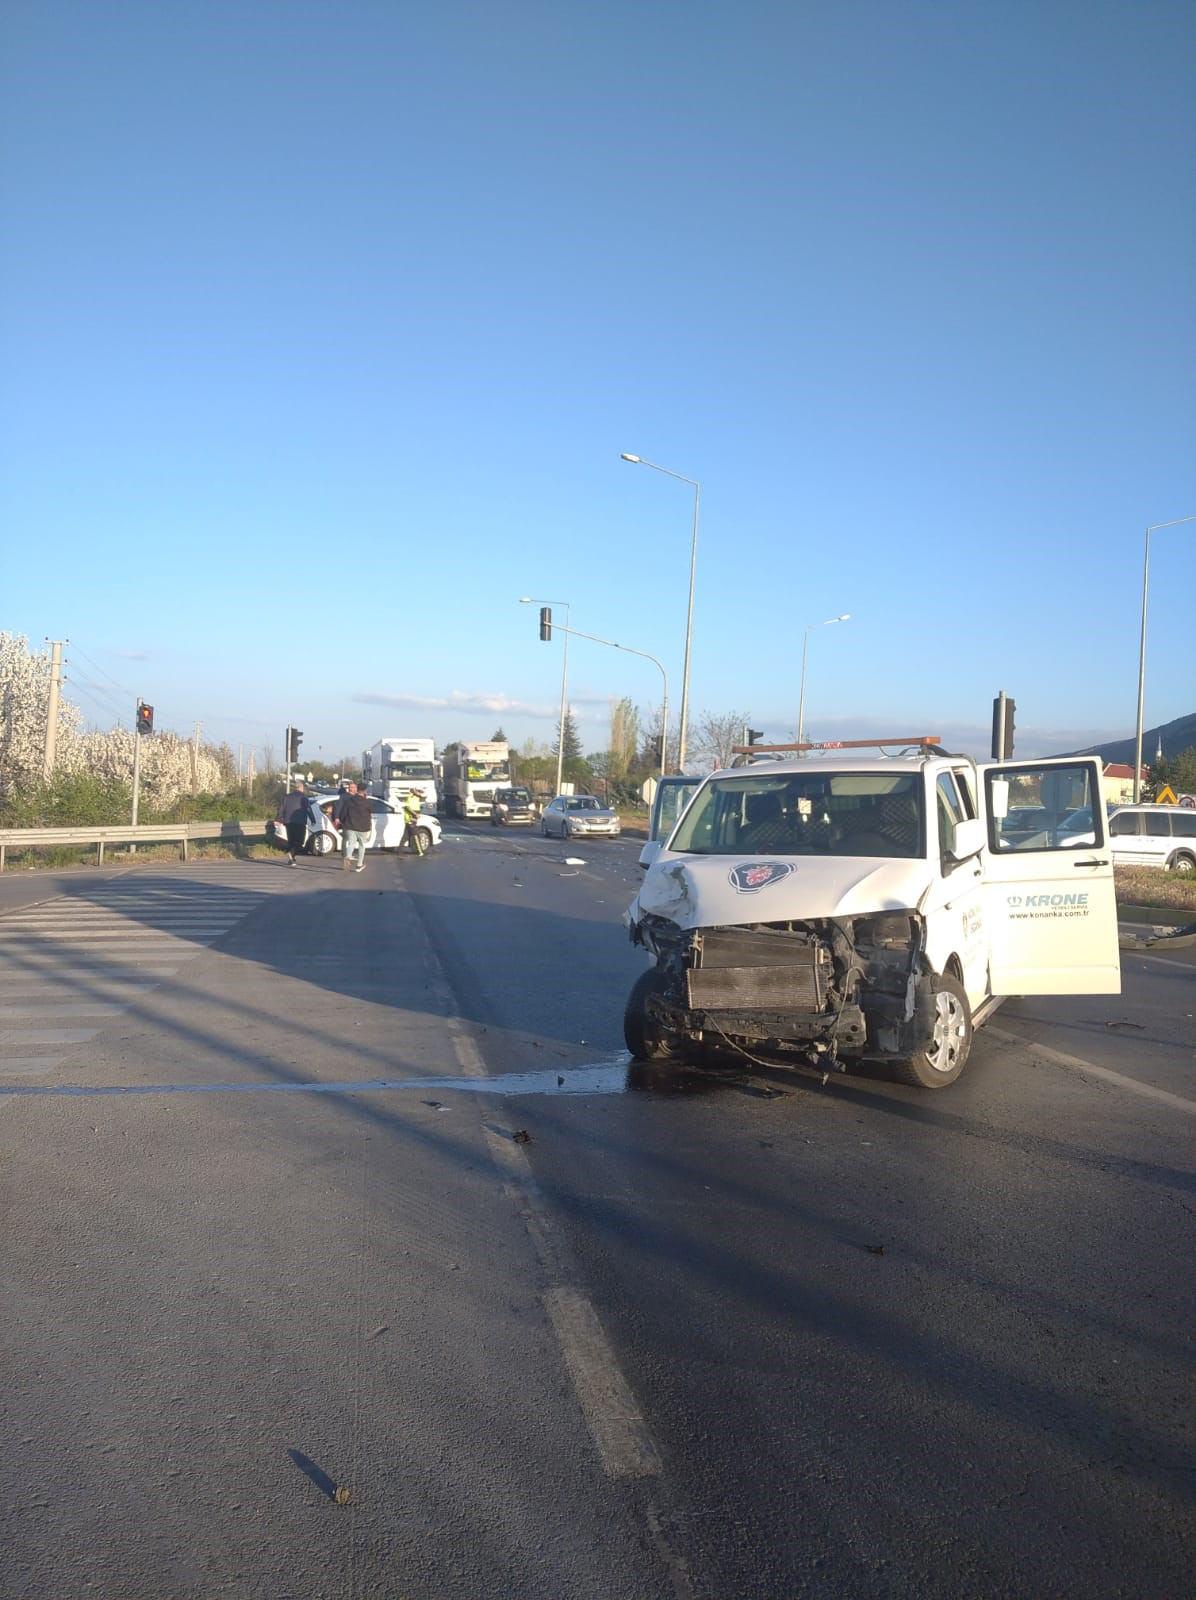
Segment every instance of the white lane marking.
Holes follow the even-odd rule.
[[[609,1475],[621,1477],[644,1477],[660,1475],[663,1467],[638,1404],[619,1367],[593,1305],[585,1295],[569,1287],[549,1288],[544,1298],[576,1390]]]
[[[95,1028],[57,1029],[13,1030],[6,1034],[6,1043],[27,1045],[40,1044],[71,1045],[86,1042],[94,1037],[100,1030]]]
[[[544,1199],[522,1146],[486,1125],[484,1134],[493,1159],[508,1181],[504,1187],[522,1217],[549,1284],[543,1298],[584,1416],[608,1476],[619,1478],[659,1477],[664,1469],[649,1428],[591,1301],[575,1284],[581,1278],[564,1233]],[[449,1016],[450,1042],[464,1076],[482,1079],[488,1078],[479,1048],[459,1016]],[[449,1010],[455,1003],[440,961],[430,954],[442,1002]],[[502,1093],[501,1078],[491,1080],[497,1097]]]
[[[994,1038],[1032,1051],[1057,1065],[1094,1076],[1135,1094],[1155,1100],[1172,1108],[1190,1114],[1196,1114],[1196,1102],[1117,1072],[990,1025],[986,1030]]]
[[[0,1004],[0,1021],[37,1015],[46,1012],[52,1012],[55,1018],[102,1016],[116,1015],[127,1010],[127,1006],[110,1003],[58,1003],[51,997],[44,997],[39,1001],[29,1000],[22,1004]]]
[[[1146,952],[1133,952],[1133,958],[1136,959],[1165,965],[1183,970],[1196,977],[1196,964],[1180,961]],[[1123,952],[1124,955],[1131,952]]]
[[[80,925],[22,930],[19,935],[0,936],[0,946],[18,946],[30,939],[80,941],[91,941],[101,939],[122,939],[132,941],[174,937],[189,938],[194,935],[205,937],[215,937],[232,925],[204,923],[180,924],[162,927],[137,923],[113,927],[84,928]]]
[[[8,1077],[31,1076],[60,1066],[66,1058],[62,1056],[44,1056],[42,1057],[17,1057],[0,1060],[0,1077]]]

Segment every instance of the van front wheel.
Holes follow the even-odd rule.
[[[626,1046],[636,1060],[661,1060],[676,1056],[680,1052],[681,1040],[673,1033],[664,1027],[649,1008],[649,1001],[658,996],[663,996],[667,987],[665,977],[657,967],[651,967],[641,974],[633,986],[627,1001],[624,1017],[624,1034]]]
[[[970,1006],[962,984],[951,974],[943,974],[935,980],[935,1015],[932,1039],[927,1047],[907,1057],[893,1059],[890,1063],[894,1077],[899,1081],[920,1088],[940,1088],[955,1082],[962,1073],[971,1049],[973,1034]]]

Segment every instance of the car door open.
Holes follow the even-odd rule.
[[[988,835],[984,879],[985,914],[990,936],[990,986],[992,995],[1119,993],[1121,986],[1116,908],[1112,864],[1097,760],[1085,758],[983,765],[984,804]],[[1012,814],[1040,807],[1041,820],[1032,832],[1003,825]]]

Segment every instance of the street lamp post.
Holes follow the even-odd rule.
[[[677,768],[683,773],[687,747],[689,688],[693,614],[696,570],[696,553],[699,529],[701,486],[699,482],[631,453],[621,453],[621,459],[630,463],[644,465],[690,485],[694,490],[694,497],[688,601],[679,723]]]
[[[570,631],[567,625],[570,613],[570,603],[561,601],[543,601],[535,600],[531,597],[520,597],[521,604],[562,605],[566,611],[565,638],[563,656],[560,705],[556,794],[561,794],[564,754],[567,684],[568,644]]]
[[[807,656],[809,635],[813,629],[849,620],[851,615],[846,613],[823,621],[806,625],[804,633],[797,728],[797,743],[804,743],[804,715]]]
[[[1145,529],[1145,543],[1141,616],[1140,642],[1133,797],[1135,805],[1140,800],[1141,782],[1142,747],[1144,727],[1144,694],[1150,540],[1152,532],[1182,524],[1196,522],[1196,514],[1149,526]]]

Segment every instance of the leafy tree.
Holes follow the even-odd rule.
[[[746,714],[736,711],[720,714],[704,711],[698,721],[691,735],[691,748],[696,755],[708,761],[713,768],[723,768],[729,766],[734,757],[733,747],[743,741],[743,728],[750,720]]]
[[[507,742],[507,735],[500,725],[490,737],[491,742]]]
[[[563,728],[564,742],[564,763],[580,760],[583,754],[581,741],[577,731],[574,715],[571,706],[566,711]],[[553,756],[557,755],[561,741],[561,734],[559,724],[557,737],[552,747]]]
[[[636,757],[639,741],[639,712],[628,696],[613,703],[611,714],[608,777],[617,781],[625,778]]]
[[[1156,760],[1151,768],[1150,779],[1151,795],[1157,795],[1164,786],[1169,786],[1177,795],[1181,793],[1196,793],[1196,746],[1190,746],[1173,757],[1166,757]]]

